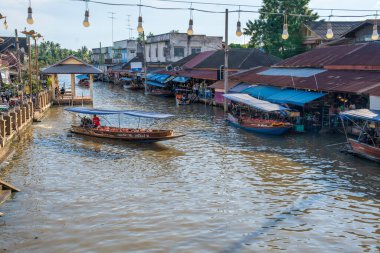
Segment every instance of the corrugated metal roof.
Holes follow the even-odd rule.
[[[170,71],[162,70],[164,71],[159,71],[159,73],[172,75],[175,76],[183,76],[193,78],[216,81],[218,79],[217,76],[217,70],[201,70],[193,69],[189,69],[187,70],[174,71]]]
[[[351,30],[359,26],[364,23],[366,22],[364,21],[331,21],[332,29],[334,33],[334,38],[339,38],[346,33]],[[311,30],[319,36],[319,37],[324,38],[326,37],[327,25],[328,21],[322,20],[320,21],[315,21],[309,22],[305,25]]]
[[[365,44],[358,49],[351,52],[338,59],[331,64],[329,65],[336,66],[345,66],[349,65],[354,66],[376,66],[380,67],[380,43],[378,42],[373,42]],[[331,66],[327,66],[327,68],[329,67]]]
[[[323,69],[302,68],[271,68],[267,70],[266,70],[257,74],[261,75],[280,76],[284,76],[303,77],[308,77],[327,71]]]
[[[210,86],[208,87],[210,88],[222,90],[224,90],[224,80],[220,80],[216,82]],[[240,81],[234,80],[229,80],[228,83],[228,89],[230,89],[234,87],[239,83],[240,83]]]
[[[246,49],[230,49],[228,55],[228,63],[230,69],[240,69],[238,70],[248,69],[259,66],[270,66],[280,61],[280,59],[272,55],[266,53],[260,50],[252,48]],[[196,68],[206,68],[211,69],[209,68],[218,69],[222,65],[224,65],[224,60],[225,54],[224,50],[217,50],[216,52],[208,57],[200,63],[193,67]]]
[[[327,47],[319,48],[315,49],[293,57],[287,59],[275,65],[277,67],[282,67],[295,68],[293,67],[302,68],[322,68],[327,65],[332,65],[338,60],[349,54],[354,52],[354,51],[366,46],[366,44],[352,44],[348,45],[343,45]]]
[[[186,62],[183,66],[183,68],[193,68],[197,65],[199,64],[206,59],[215,53],[217,51],[207,51],[198,54],[193,58]]]
[[[254,84],[265,84],[280,87],[288,87],[293,88],[317,90],[331,92],[345,92],[380,96],[380,73],[373,71],[356,71],[334,70],[329,70],[311,77],[294,77],[292,78],[288,76],[269,76],[259,75],[258,73],[268,69],[264,67],[262,68],[256,69],[237,74],[232,77],[234,80],[242,82],[248,82]]]

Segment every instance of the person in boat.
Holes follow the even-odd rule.
[[[91,127],[92,125],[92,121],[91,119],[86,117],[85,115],[81,120],[81,127]]]
[[[100,127],[100,118],[96,116],[98,115],[94,114],[92,121],[94,127],[96,128]]]

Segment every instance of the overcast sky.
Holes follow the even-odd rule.
[[[128,15],[130,15],[130,25],[132,29],[132,38],[137,36],[136,30],[138,14],[138,7],[107,6],[89,3],[91,27],[85,28],[82,24],[84,17],[85,3],[71,0],[32,0],[34,24],[30,26],[26,23],[28,0],[0,0],[0,13],[6,16],[9,26],[7,31],[0,25],[0,36],[13,36],[15,28],[23,31],[24,27],[38,31],[48,40],[60,43],[62,47],[76,49],[85,44],[88,48],[99,47],[99,42],[102,42],[102,46],[109,46],[112,42],[112,38],[110,12],[114,12],[114,41],[129,38],[128,23]],[[159,10],[143,8],[142,13],[144,20],[144,28],[147,33],[159,34],[175,30],[186,32],[190,15],[188,10],[178,11]],[[194,12],[194,34],[203,34],[215,36],[224,36],[224,14],[214,14]],[[380,9],[380,0],[311,0],[310,7],[321,8],[340,8],[376,10]],[[235,36],[237,13],[231,13],[229,20],[229,42],[242,43],[249,38],[239,37]],[[238,4],[261,5],[261,0],[196,0],[200,2],[231,3]],[[163,7],[191,7],[184,4],[177,4],[161,2],[154,0],[142,0],[142,4]],[[192,4],[193,8],[217,10],[223,11],[225,7]],[[257,14],[247,13],[241,13],[241,20],[243,28],[247,20],[257,18]],[[139,4],[139,0],[101,0],[104,2]],[[342,18],[338,20],[361,20],[364,18]],[[319,15],[329,15],[330,11],[325,12],[319,11]],[[333,12],[333,14],[349,14],[340,12]],[[356,15],[361,13],[350,13],[350,15]],[[374,11],[363,14],[374,14]],[[232,10],[237,7],[228,7]]]

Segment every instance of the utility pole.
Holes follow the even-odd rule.
[[[129,14],[126,16],[128,17],[127,21],[128,23],[127,24],[127,28],[129,36],[129,39],[131,39],[132,30],[134,29],[131,28],[130,19],[131,15]]]
[[[142,32],[143,38],[142,42],[143,50],[143,70],[144,84],[145,94],[148,90],[148,88],[146,82],[147,71],[146,60],[145,42],[145,31]]]
[[[224,73],[224,94],[227,94],[228,88],[228,9],[226,9],[225,14],[225,48],[224,46],[225,54]],[[227,112],[228,110],[227,100],[224,96],[224,111]]]
[[[109,17],[111,20],[112,36],[112,46],[113,48],[114,36],[114,19],[116,19],[114,16],[114,14],[117,14],[113,12],[109,12],[111,15],[111,17]]]
[[[19,44],[18,33],[17,29],[15,29],[15,36],[16,46],[17,58],[17,62],[18,78],[18,82],[19,84],[22,83],[21,70],[21,61]]]
[[[28,51],[28,61],[29,77],[29,83],[30,95],[30,99],[33,100],[33,95],[32,88],[33,88],[32,84],[32,80],[31,65],[31,48],[30,39],[30,35],[27,35]]]

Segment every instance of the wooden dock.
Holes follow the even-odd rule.
[[[0,181],[0,205],[2,204],[11,197],[12,192],[19,192],[20,190],[14,186],[7,183],[1,180]],[[0,217],[4,215],[5,214],[0,212]]]
[[[79,96],[73,97],[70,94],[66,95],[60,96],[53,100],[53,104],[56,105],[73,105],[92,104],[93,102],[92,98],[88,96]]]

